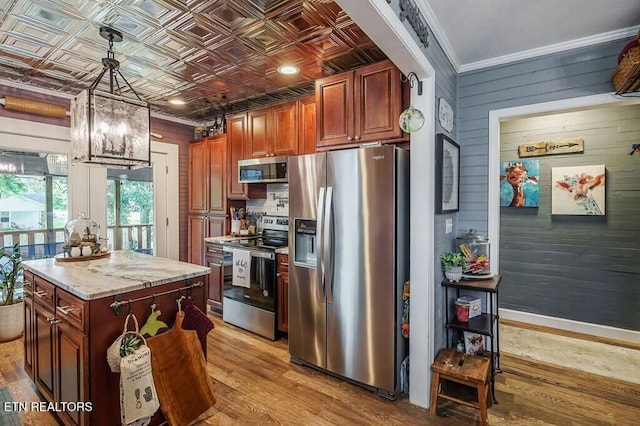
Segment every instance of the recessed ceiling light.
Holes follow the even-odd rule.
[[[296,67],[292,65],[283,65],[278,68],[278,72],[282,74],[288,74],[286,75],[296,74],[299,72],[299,68]]]
[[[171,104],[176,105],[185,105],[186,103],[184,100],[175,98],[174,99],[170,99],[167,101]]]

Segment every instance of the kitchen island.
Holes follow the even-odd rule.
[[[24,288],[25,324],[24,343],[25,349],[24,368],[46,401],[58,403],[53,407],[63,424],[120,425],[119,374],[111,372],[106,360],[106,350],[122,332],[127,314],[133,312],[141,328],[152,311],[152,302],[161,313],[160,319],[171,326],[177,310],[177,299],[184,296],[206,313],[205,296],[210,268],[129,251],[114,251],[106,258],[84,261],[61,261],[53,258],[25,261]],[[151,424],[161,424],[162,417],[157,413]],[[203,349],[206,355],[206,342],[202,341]]]

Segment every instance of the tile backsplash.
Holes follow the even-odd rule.
[[[279,184],[267,184],[267,199],[246,200],[246,206],[247,212],[262,212],[268,215],[277,216],[288,216],[289,210],[289,197],[288,184],[284,183]]]

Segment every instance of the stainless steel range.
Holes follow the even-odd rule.
[[[262,216],[262,231],[260,237],[236,240],[224,243],[223,251],[232,253],[233,259],[233,272],[231,280],[225,280],[223,297],[223,320],[240,327],[273,340],[276,340],[277,288],[277,267],[275,249],[288,246],[288,217]]]

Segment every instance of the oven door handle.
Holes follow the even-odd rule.
[[[251,257],[260,258],[271,260],[275,260],[275,252],[268,252],[260,250],[249,250],[250,255]]]

